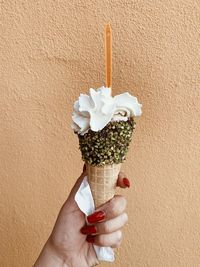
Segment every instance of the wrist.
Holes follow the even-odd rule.
[[[83,257],[84,258],[77,257],[74,255],[67,255],[66,252],[62,252],[62,248],[61,250],[56,248],[52,242],[50,237],[45,246],[47,251],[51,254],[51,256],[57,263],[57,265],[53,265],[53,267],[84,267],[95,266],[92,264],[93,265],[88,264],[87,260]],[[97,259],[95,262],[95,265],[99,264],[99,263]],[[52,267],[50,266],[44,265],[46,266],[44,267]]]
[[[51,239],[49,239],[46,244],[45,246],[47,247],[46,249],[48,250],[51,255],[51,257],[52,257],[60,264],[59,267],[75,267],[73,266],[72,266],[72,262],[69,258],[69,256],[64,253],[63,253],[60,251],[52,244]]]
[[[43,249],[42,250],[42,251],[34,266],[35,267],[45,267],[43,266],[50,267],[73,267],[70,261],[67,257],[63,257],[54,247],[49,240],[48,240]]]
[[[55,246],[54,242],[52,242],[51,236],[50,236],[41,252],[39,257],[34,266],[32,267],[80,267],[84,267],[95,266],[99,263],[96,257],[96,254],[91,256],[95,259],[91,261],[93,262],[88,263],[87,259],[84,257],[77,257],[74,255],[68,255],[65,253],[67,252],[62,250],[62,248],[59,249],[59,247]],[[93,251],[92,249],[92,253],[96,253]]]

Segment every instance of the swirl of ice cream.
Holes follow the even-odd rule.
[[[75,132],[81,135],[83,135],[88,132],[89,128],[93,131],[99,131],[103,129],[109,122],[114,121],[127,121],[131,117],[136,116],[140,116],[142,112],[141,109],[142,105],[138,101],[136,97],[132,96],[128,92],[111,97],[111,89],[106,87],[101,87],[96,90],[91,88],[89,91],[89,95],[81,94],[78,100],[74,104],[73,113],[72,115],[73,123],[72,127]]]

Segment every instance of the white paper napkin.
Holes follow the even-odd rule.
[[[83,213],[87,216],[91,214],[95,211],[95,207],[94,202],[90,188],[90,187],[87,180],[87,176],[85,177],[84,178],[82,184],[81,183],[80,187],[75,196],[75,200],[78,206]],[[94,247],[98,260],[103,261],[113,262],[115,259],[113,250],[109,247],[101,247],[94,245]]]

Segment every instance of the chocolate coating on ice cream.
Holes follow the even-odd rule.
[[[111,122],[105,126],[102,130],[97,132],[90,130],[86,134],[82,135],[78,134],[79,140],[79,145],[82,155],[83,160],[87,163],[94,166],[99,166],[122,163],[125,160],[128,149],[130,143],[132,138],[132,134],[135,127],[135,123],[133,118],[131,118],[126,121],[117,121]]]

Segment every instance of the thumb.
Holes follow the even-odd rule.
[[[86,168],[85,164],[84,164],[82,173],[78,179],[77,180],[69,195],[68,200],[70,199],[74,199],[77,192],[83,180],[87,173],[86,172]]]

